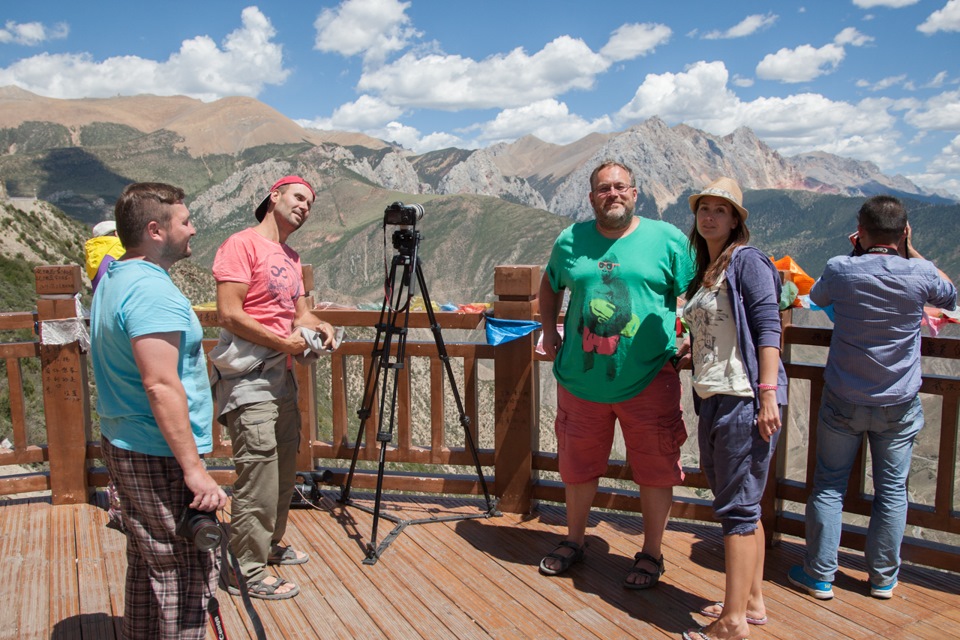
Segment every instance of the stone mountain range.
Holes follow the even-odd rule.
[[[882,192],[900,195],[928,209],[955,211],[958,205],[946,195],[926,191],[901,176],[886,176],[874,165],[817,152],[784,158],[745,128],[717,137],[682,124],[671,127],[656,117],[620,133],[592,134],[569,145],[553,145],[530,136],[484,149],[447,149],[420,154],[362,134],[306,129],[256,99],[235,97],[208,103],[185,97],[142,96],[71,100],[44,98],[14,87],[0,88],[0,179],[11,196],[33,196],[54,204],[75,219],[90,224],[111,216],[113,202],[125,184],[139,180],[163,180],[184,187],[199,231],[194,250],[200,266],[209,266],[214,250],[228,234],[250,224],[252,210],[276,176],[299,172],[317,187],[318,199],[306,229],[291,240],[307,261],[326,266],[316,285],[349,298],[376,296],[383,282],[379,262],[387,232],[380,224],[384,206],[395,200],[427,204],[423,228],[431,243],[423,256],[442,263],[431,269],[446,282],[445,294],[465,300],[490,294],[493,265],[507,263],[545,264],[553,238],[565,224],[592,216],[587,204],[588,174],[599,161],[614,157],[636,171],[639,215],[669,219],[685,229],[684,196],[722,174],[735,178],[744,188],[747,207],[755,200],[776,204],[767,217],[751,215],[751,228],[764,237],[763,223],[770,229],[768,253],[789,249],[799,236],[809,238],[793,251],[818,246],[817,265],[831,252],[843,252],[842,238],[862,197]],[[832,211],[844,210],[842,222],[832,223]]]

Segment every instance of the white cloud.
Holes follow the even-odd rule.
[[[794,49],[783,48],[774,54],[768,54],[759,62],[756,68],[757,77],[767,80],[775,80],[786,83],[797,83],[810,81],[822,75],[833,72],[846,55],[843,47],[836,44],[828,44],[818,49],[808,45],[802,45]]]
[[[344,104],[337,108],[329,118],[319,118],[312,120],[302,120],[297,122],[303,126],[329,130],[349,130],[366,131],[375,128],[379,128],[390,122],[395,120],[403,114],[403,110],[387,103],[378,98],[367,95],[363,95],[353,102]]]
[[[955,131],[960,130],[960,90],[943,93],[928,100],[922,105],[908,111],[904,118],[908,124],[923,130],[940,130]]]
[[[941,88],[948,79],[948,75],[946,71],[942,71],[937,73],[933,79],[924,86],[924,88]]]
[[[425,153],[429,151],[451,147],[464,149],[472,147],[458,136],[442,132],[435,132],[424,136],[416,128],[393,121],[379,128],[366,130],[364,133],[373,137],[398,144],[417,153]]]
[[[0,30],[0,44],[16,44],[28,46],[36,46],[46,41],[66,38],[69,33],[69,26],[65,23],[58,23],[51,27],[47,27],[40,22],[18,23],[9,19]]]
[[[858,7],[865,9],[868,9],[876,7],[899,8],[910,6],[920,1],[918,0],[853,0],[853,4]]]
[[[654,51],[657,46],[668,42],[672,34],[672,30],[665,25],[652,23],[645,24],[626,24],[621,26],[613,32],[608,42],[600,51],[600,55],[614,62],[634,59],[638,56],[644,56]]]
[[[871,91],[881,91],[897,85],[904,85],[906,88],[907,80],[907,75],[905,74],[894,76],[890,76],[882,79],[872,84],[866,81],[861,80],[856,83],[858,87],[867,88]]]
[[[891,101],[883,99],[867,99],[855,104],[832,100],[818,94],[804,93],[781,98],[761,98],[741,105],[737,116],[769,145],[788,156],[811,150],[817,150],[873,161],[881,166],[890,166],[894,155],[901,151],[897,141],[899,134],[895,129],[896,119],[889,112],[893,105]]]
[[[648,74],[632,100],[617,113],[616,127],[626,127],[656,115],[671,124],[684,123],[716,135],[725,135],[742,126],[749,127],[765,142],[785,155],[817,150],[871,160],[882,166],[890,166],[900,149],[892,110],[906,108],[914,103],[879,99],[864,100],[856,104],[831,100],[819,94],[807,93],[780,98],[761,98],[748,102],[741,101],[727,86],[728,72],[723,62],[700,61],[679,73]]]
[[[960,31],[960,0],[948,0],[943,8],[931,14],[922,24],[917,27],[917,30],[928,35],[941,31],[952,32]]]
[[[772,26],[778,18],[777,14],[769,13],[765,15],[757,14],[748,16],[738,24],[725,31],[712,31],[707,33],[702,36],[703,39],[727,39],[738,38],[748,36],[762,29]]]
[[[931,160],[925,168],[925,173],[906,176],[917,184],[932,190],[943,191],[954,194],[960,194],[960,181],[957,177],[960,173],[960,135],[958,135],[946,146],[941,150],[940,154]]]
[[[945,147],[941,150],[941,154],[931,162],[930,168],[941,171],[945,173],[960,174],[960,135],[958,135]]]
[[[411,3],[395,0],[345,0],[335,9],[323,9],[313,24],[317,32],[314,48],[320,51],[338,53],[348,57],[362,53],[366,64],[381,64],[390,54],[405,49],[412,39],[422,35],[410,25],[410,19],[405,12]]]
[[[453,111],[472,108],[506,108],[523,106],[538,100],[554,97],[573,89],[592,89],[595,76],[608,68],[611,62],[594,52],[581,40],[561,35],[532,56],[519,47],[506,54],[497,54],[479,62],[462,56],[433,54],[421,56],[410,52],[382,68],[364,71],[357,85],[360,91],[378,94],[387,102],[404,107],[430,108]]]
[[[612,130],[612,123],[609,118],[603,117],[591,122],[569,112],[567,105],[552,99],[545,99],[517,108],[503,110],[493,120],[476,126],[479,130],[478,141],[485,146],[503,141],[512,141],[527,134],[531,134],[545,141],[557,144],[568,144],[594,132]]]
[[[744,77],[737,75],[735,75],[732,81],[735,86],[746,88],[751,87],[756,83],[753,78]]]
[[[855,27],[847,27],[834,37],[834,43],[842,46],[849,45],[859,47],[875,40],[874,38],[861,33]]]
[[[275,31],[267,18],[255,7],[247,7],[241,14],[243,26],[227,35],[221,49],[209,36],[198,36],[182,43],[180,50],[162,62],[131,56],[118,56],[95,62],[90,54],[42,54],[20,60],[0,71],[0,85],[15,85],[40,95],[59,98],[103,97],[149,93],[159,95],[186,95],[208,101],[235,95],[257,96],[267,84],[282,84],[290,72],[282,67],[282,47],[272,41]]]
[[[681,73],[648,74],[637,90],[632,100],[617,112],[615,120],[619,126],[626,126],[658,115],[666,120],[685,123],[698,127],[707,127],[713,131],[727,127],[735,119],[735,110],[739,102],[735,94],[727,88],[728,72],[723,62],[712,62],[698,61]],[[724,133],[736,127],[731,126]]]

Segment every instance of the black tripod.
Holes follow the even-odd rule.
[[[421,235],[416,229],[416,222],[423,213],[421,205],[405,206],[397,201],[386,209],[384,223],[384,244],[387,224],[404,225],[393,233],[394,254],[385,284],[384,297],[372,352],[372,362],[366,377],[363,405],[357,412],[360,422],[349,472],[341,491],[340,502],[351,505],[373,514],[371,541],[367,544],[364,564],[375,564],[383,551],[408,525],[489,517],[499,515],[488,491],[471,431],[469,418],[465,413],[438,322],[433,310],[418,253]],[[470,451],[488,509],[482,513],[404,520],[388,513],[381,513],[382,490],[387,446],[393,440],[399,371],[404,368],[412,289],[411,284],[414,276],[421,292],[440,360],[443,362],[459,414],[459,420],[464,430],[466,447]],[[367,420],[370,416],[380,380],[380,373],[385,370],[393,373],[385,375],[380,391],[378,441],[380,446],[374,509],[350,501],[350,492]],[[378,525],[381,516],[397,525],[377,547]],[[396,342],[395,357],[390,356]]]

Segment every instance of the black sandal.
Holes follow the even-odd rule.
[[[652,588],[657,584],[661,575],[665,573],[664,560],[662,554],[659,559],[651,555],[643,552],[638,552],[634,557],[634,562],[633,566],[624,579],[623,586],[628,589],[641,590]],[[657,569],[656,573],[644,569],[637,566],[640,561],[646,561],[652,563]],[[627,579],[634,574],[649,577],[648,581],[644,583],[631,582]]]
[[[574,564],[582,560],[586,544],[580,545],[569,540],[565,540],[560,542],[554,550],[543,558],[540,563],[539,568],[540,573],[544,575],[551,576],[559,575],[565,572]],[[559,562],[559,568],[549,568],[546,563],[549,560],[555,560]],[[562,554],[557,552],[563,547],[572,549],[573,553],[569,555]]]

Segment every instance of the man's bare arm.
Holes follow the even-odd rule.
[[[282,353],[294,354],[303,353],[307,346],[305,341],[299,332],[295,332],[286,338],[282,338],[266,328],[244,310],[243,305],[249,287],[245,284],[234,282],[217,282],[217,306],[219,319],[221,326],[237,336],[255,344],[268,347]],[[300,298],[298,303],[304,299]]]
[[[191,427],[186,393],[178,374],[180,332],[165,332],[145,335],[132,339],[132,350],[152,412],[162,434],[184,472],[184,479],[187,486],[194,494],[194,499],[190,506],[203,511],[211,511],[225,507],[227,497],[215,480],[207,473],[198,452]]]
[[[544,352],[549,359],[555,359],[562,343],[562,339],[557,330],[557,320],[559,316],[559,309],[562,302],[562,294],[554,291],[545,271],[541,279],[538,295],[538,304],[542,327],[542,344]]]

